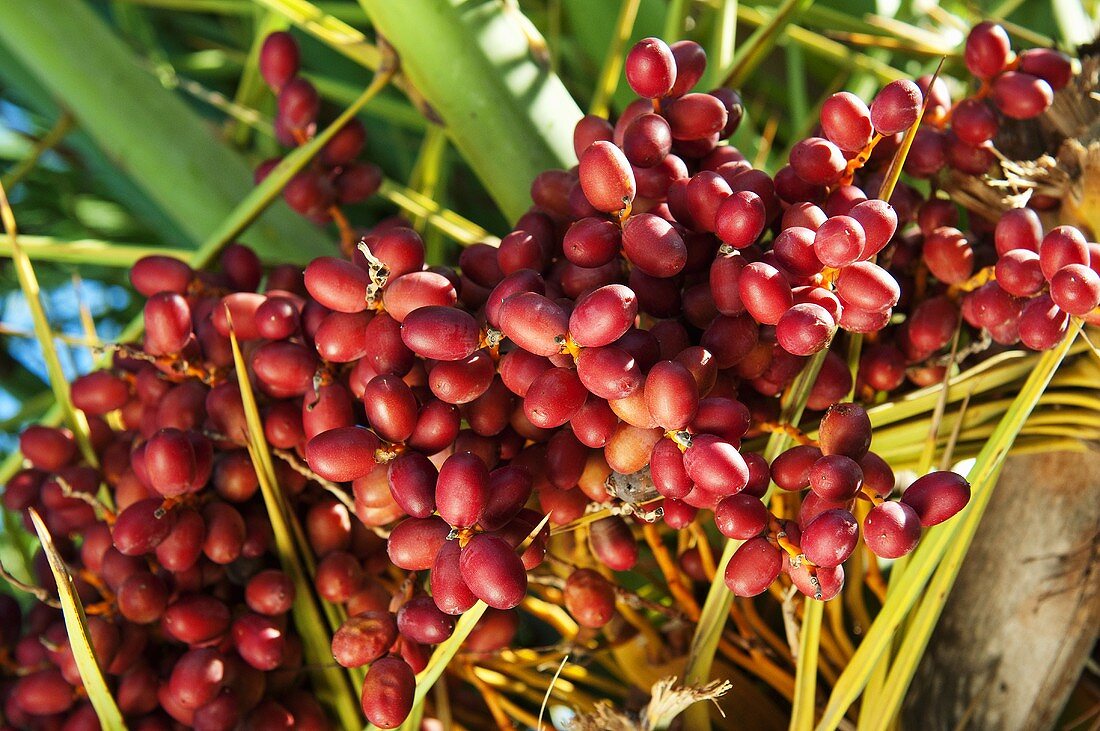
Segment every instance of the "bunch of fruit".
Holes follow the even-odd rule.
[[[348,224],[341,211],[341,206],[359,203],[374,195],[382,181],[382,173],[376,164],[358,161],[367,140],[367,128],[357,119],[351,119],[325,144],[310,168],[295,175],[283,189],[283,196],[287,204],[296,212],[317,224],[325,224],[334,220],[340,225],[344,240],[348,235]],[[277,95],[277,112],[274,125],[277,141],[287,149],[300,146],[316,136],[321,99],[314,85],[300,75],[300,52],[296,41],[289,32],[275,32],[267,36],[260,50],[259,69],[264,80]],[[263,161],[255,171],[255,181],[258,185],[283,158],[277,157]]]
[[[619,592],[609,571],[629,571],[639,559],[638,524],[661,520],[670,533],[712,519],[721,535],[743,542],[725,569],[724,582],[738,596],[760,595],[782,576],[811,599],[830,600],[844,585],[843,563],[862,541],[888,560],[913,551],[923,532],[965,508],[970,486],[952,471],[925,474],[894,499],[896,476],[872,448],[871,422],[857,398],[935,382],[954,364],[946,351],[964,319],[971,339],[1049,349],[1058,342],[1071,316],[1092,316],[1100,298],[1100,255],[1078,230],[1063,225],[1044,234],[1036,213],[1025,207],[961,233],[954,204],[893,180],[887,168],[917,124],[908,171],[925,178],[951,167],[977,173],[1002,115],[1035,117],[1068,80],[1069,61],[1052,51],[1028,51],[1012,60],[1003,29],[983,23],[969,37],[965,59],[983,88],[953,108],[939,80],[893,81],[867,105],[850,93],[835,94],[822,107],[820,134],[794,145],[788,165],[770,177],[726,142],[744,113],[735,91],[694,92],[707,60],[697,43],[641,40],[626,58],[626,78],[639,97],[616,122],[587,116],[574,129],[577,168],[544,172],[532,184],[533,207],[497,247],[479,243],[464,249],[456,267],[428,266],[418,233],[393,222],[378,226],[349,255],[263,270],[253,251],[230,245],[214,274],[159,256],[139,261],[130,278],[146,302],[144,341],[120,350],[112,366],[73,383],[73,403],[87,414],[96,467],[66,430],[32,426],[20,442],[29,465],[4,490],[6,508],[39,510],[73,567],[98,655],[133,728],[327,727],[325,715],[302,686],[301,642],[288,618],[296,587],[277,566],[256,472],[246,449],[249,432],[229,335],[241,342],[283,495],[318,561],[312,578],[318,596],[348,613],[332,640],[333,657],[345,667],[368,666],[362,711],[379,728],[400,726],[412,707],[416,673],[478,600],[492,608],[465,646],[489,652],[513,641],[530,574],[564,570],[563,603],[583,628],[602,628],[614,619]],[[5,686],[5,716],[17,726],[74,728],[88,715],[58,612],[43,605],[23,622],[4,622],[4,644],[30,672]],[[355,162],[365,135],[354,122],[286,189],[288,203],[315,221],[377,187],[377,169]],[[279,96],[278,134],[290,146],[311,136],[318,109],[316,90],[298,75],[297,47],[286,34],[273,34],[262,47],[261,70]],[[820,368],[805,404],[820,422],[816,441],[780,418],[779,398],[813,360]],[[557,557],[544,517],[557,527],[585,524],[587,567]],[[797,442],[771,461],[747,447],[776,432]],[[831,344],[866,336],[855,375]],[[773,514],[765,501],[772,486],[803,497]],[[102,483],[114,504],[110,511],[95,498]],[[854,515],[857,500],[871,505],[861,525]]]
[[[32,426],[21,435],[20,448],[29,465],[8,482],[3,497],[7,510],[38,510],[69,567],[88,616],[89,635],[98,661],[131,729],[169,729],[175,722],[202,729],[234,729],[245,717],[249,728],[330,728],[326,714],[302,683],[302,645],[288,615],[295,598],[295,586],[279,568],[273,550],[271,525],[257,494],[259,483],[246,449],[240,390],[225,378],[231,359],[224,314],[212,315],[218,300],[239,300],[257,286],[263,273],[254,252],[235,244],[223,251],[221,273],[197,273],[177,260],[153,257],[135,265],[131,277],[137,291],[149,297],[144,350],[121,348],[111,368],[79,377],[72,385],[72,402],[86,414],[94,463],[67,429]],[[15,727],[83,729],[99,727],[94,711],[80,692],[81,682],[57,604],[37,604],[21,624],[17,606],[9,607],[4,645],[22,671],[6,686],[4,716]],[[343,535],[339,509],[306,489],[306,478],[286,468],[280,472],[281,488],[299,496],[318,554],[339,545],[365,563],[381,555],[382,543],[343,513]],[[57,593],[43,555],[38,553],[37,579],[51,596]],[[319,591],[340,580],[331,570],[316,577]],[[270,273],[271,284],[287,274],[301,278],[291,267]]]

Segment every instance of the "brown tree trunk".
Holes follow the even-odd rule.
[[[911,687],[903,712],[903,728],[913,731],[964,729],[1027,731],[1053,728],[1096,640],[1100,619],[1100,460],[1095,452],[1083,453],[1055,453],[1013,457],[1008,462]]]

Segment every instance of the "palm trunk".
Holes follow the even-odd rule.
[[[903,711],[905,729],[1003,729],[1007,731],[1053,728],[1096,641],[1100,618],[1100,466],[1095,455],[1063,452],[1011,458],[985,516],[918,671]]]

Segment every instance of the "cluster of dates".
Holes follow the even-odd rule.
[[[72,385],[72,402],[86,414],[98,467],[85,461],[70,431],[34,425],[21,434],[20,447],[28,464],[4,489],[4,506],[14,511],[38,510],[65,555],[88,613],[93,645],[123,714],[135,729],[171,728],[173,722],[200,729],[330,728],[330,721],[304,686],[302,647],[289,616],[296,587],[278,567],[257,475],[247,450],[247,425],[233,364],[230,331],[240,339],[262,400],[265,434],[275,453],[278,485],[292,506],[317,561],[312,588],[323,601],[342,606],[350,617],[332,638],[333,657],[348,668],[371,664],[363,691],[364,710],[377,725],[399,726],[411,704],[414,674],[427,666],[430,645],[448,638],[455,624],[422,590],[387,578],[386,542],[365,527],[389,523],[402,513],[388,493],[387,469],[416,471],[413,448],[353,486],[354,499],[340,499],[303,465],[300,455],[312,437],[358,419],[346,374],[336,373],[348,351],[346,313],[330,312],[309,298],[301,270],[282,265],[266,273],[264,292],[256,292],[264,275],[254,252],[235,244],[223,251],[220,273],[196,272],[173,258],[148,257],[133,267],[130,281],[146,299],[144,339],[140,348],[122,347],[110,368],[79,377]],[[3,606],[14,615],[9,647],[24,672],[5,692],[5,716],[22,728],[95,722],[91,707],[80,699],[80,681],[58,609],[39,604],[19,634],[18,605]],[[511,643],[519,622],[516,614],[491,611],[466,641],[467,650],[489,652]],[[439,401],[421,421],[431,434],[420,446],[433,454],[452,444],[460,423],[456,407]],[[501,534],[518,545],[539,522],[533,511],[521,511]],[[51,586],[50,572],[41,553],[35,570],[40,585]],[[398,228],[391,237],[422,248],[415,232]],[[97,501],[101,485],[106,487],[113,510]],[[364,357],[366,341],[360,331],[354,357]],[[519,476],[530,487],[526,472],[510,467],[504,478]]]
[[[263,273],[254,252],[235,244],[222,252],[220,272],[194,272],[182,262],[156,257],[139,262],[131,272],[135,288],[150,299],[145,349],[121,348],[110,367],[78,378],[72,385],[72,402],[86,415],[92,461],[68,429],[31,425],[19,438],[26,466],[9,481],[3,493],[4,507],[28,517],[31,508],[40,514],[68,566],[87,614],[90,640],[111,691],[130,728],[148,731],[186,726],[201,729],[332,728],[330,720],[304,682],[303,647],[289,616],[296,588],[276,561],[271,525],[258,493],[259,481],[246,449],[244,411],[236,382],[227,378],[232,361],[224,314],[214,322],[217,301],[255,294]],[[3,647],[18,670],[2,680],[4,718],[15,728],[99,729],[99,724],[84,692],[59,607],[53,601],[36,605],[22,618],[17,604],[4,600]],[[280,487],[298,499],[317,555],[339,546],[359,573],[373,573],[384,559],[384,543],[321,494],[284,463],[279,470]],[[325,567],[326,555],[315,579],[320,595],[330,595],[349,572]],[[57,596],[51,572],[41,551],[34,562],[35,577],[47,596]],[[301,282],[300,273],[290,266],[269,273],[268,284]],[[378,587],[358,598],[369,607],[388,604],[389,594]],[[172,336],[174,328],[186,328],[186,337]]]
[[[714,508],[714,520],[719,531],[728,538],[744,541],[728,563],[724,579],[734,595],[751,597],[766,591],[782,571],[801,592],[818,600],[831,600],[844,586],[843,564],[857,547],[862,532],[852,511],[856,500],[865,500],[873,504],[863,521],[862,537],[868,549],[881,558],[896,559],[913,551],[922,536],[922,528],[937,525],[958,513],[970,499],[970,486],[959,474],[947,471],[929,473],[912,482],[897,500],[889,499],[896,486],[893,471],[881,457],[870,451],[871,423],[860,405],[847,402],[831,406],[821,420],[818,443],[798,444],[779,455],[771,464],[770,477],[779,489],[798,492],[810,488],[802,499],[797,520],[783,520],[772,514],[760,499],[764,489],[754,492],[748,489],[720,500]]]
[[[382,181],[382,171],[374,163],[357,161],[366,144],[367,132],[361,121],[352,118],[324,146],[310,167],[294,176],[283,189],[283,198],[293,210],[317,224],[325,224],[342,217],[339,206],[360,203],[375,194]],[[290,149],[300,146],[315,136],[321,101],[317,90],[311,82],[300,76],[300,53],[297,42],[289,32],[276,32],[268,35],[261,47],[258,66],[263,79],[277,95],[277,112],[274,122],[275,135],[280,144]],[[277,157],[263,161],[254,173],[257,185],[283,158]]]
[[[965,44],[964,57],[966,68],[978,82],[978,89],[954,104],[944,83],[940,81],[927,89],[930,97],[927,112],[906,162],[905,171],[919,178],[933,177],[946,167],[964,174],[979,175],[986,173],[996,162],[993,140],[1002,126],[1002,118],[1025,120],[1036,118],[1051,106],[1055,93],[1065,87],[1073,77],[1073,68],[1069,58],[1056,50],[1043,48],[1028,49],[1017,55],[1012,52],[1010,40],[1004,28],[991,22],[982,22],[972,29]]]
[[[868,106],[851,94],[836,94],[822,107],[821,135],[799,142],[775,177],[753,168],[727,139],[743,112],[734,91],[692,92],[706,65],[701,46],[648,39],[637,43],[626,60],[626,77],[639,96],[616,122],[585,116],[573,133],[579,167],[540,174],[532,186],[533,207],[498,245],[470,245],[453,268],[427,265],[417,233],[394,222],[376,227],[354,253],[263,271],[253,253],[237,245],[224,251],[220,273],[198,272],[175,260],[151,256],[133,267],[131,282],[147,300],[142,347],[122,350],[111,369],[81,377],[73,386],[73,402],[87,414],[100,468],[84,463],[71,434],[33,426],[20,443],[30,464],[4,490],[7,508],[38,508],[63,546],[91,615],[95,645],[134,728],[227,728],[323,727],[328,723],[301,686],[301,644],[287,618],[295,588],[276,567],[257,477],[245,448],[248,433],[228,336],[241,342],[282,489],[316,556],[315,590],[350,616],[332,638],[333,656],[344,667],[368,666],[361,706],[372,724],[392,729],[405,719],[431,646],[452,636],[455,618],[480,600],[492,608],[465,647],[491,651],[512,641],[530,572],[540,568],[552,543],[543,517],[558,527],[608,507],[584,532],[593,559],[615,572],[632,569],[641,556],[633,522],[661,520],[675,531],[712,516],[721,534],[743,542],[726,569],[725,582],[739,596],[764,593],[783,572],[806,596],[828,600],[843,587],[843,564],[860,540],[885,559],[911,552],[925,528],[953,517],[970,499],[967,482],[950,471],[924,475],[894,500],[895,478],[888,464],[872,451],[868,413],[848,396],[936,382],[950,365],[939,362],[962,318],[998,343],[1053,347],[1071,315],[1091,316],[1100,295],[1093,244],[1069,226],[1043,233],[1034,210],[1020,209],[962,234],[955,205],[899,182],[888,202],[875,197],[903,134],[920,120],[925,93],[950,110],[932,79],[892,82]],[[35,671],[6,686],[6,717],[31,728],[86,712],[56,610],[37,607],[22,635],[4,639]],[[297,48],[278,33],[263,44],[263,75],[279,93],[280,133],[297,145],[312,133],[317,93],[297,76]],[[599,628],[614,619],[618,587],[592,567],[571,567],[563,589],[564,605],[583,627]],[[813,356],[825,352],[806,407],[822,415],[816,443],[779,420],[779,399]],[[301,186],[339,192],[363,138],[353,128]],[[984,76],[994,89],[1053,74],[1050,54],[1010,62]],[[742,443],[778,430],[799,442],[771,462]],[[829,347],[840,331],[867,336],[856,374]],[[773,481],[779,489],[805,493],[798,514],[772,515],[763,499]],[[322,222],[339,195],[294,207]],[[91,503],[102,482],[115,501],[113,513]],[[861,528],[854,515],[857,500],[871,503]]]

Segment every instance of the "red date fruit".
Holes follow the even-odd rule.
[[[414,672],[407,662],[398,657],[385,657],[372,664],[367,674],[361,694],[361,703],[364,713],[369,721],[376,726],[383,729],[393,729],[401,725],[408,716],[412,708],[416,684]]]
[[[611,583],[593,569],[578,569],[571,574],[566,581],[563,591],[563,597],[566,609],[584,627],[599,628],[607,624],[615,615],[615,591]]]
[[[970,500],[970,485],[963,477],[953,472],[942,471],[928,474],[917,479],[902,494],[901,501],[914,509],[922,526],[929,527],[944,522],[959,512]]]
[[[630,164],[621,150],[613,142],[597,141],[585,150],[580,159],[579,178],[581,187],[587,199],[597,210],[609,213],[614,213],[629,206],[634,199],[636,191],[636,183]]]
[[[374,662],[388,652],[398,636],[398,626],[392,613],[381,611],[369,611],[349,618],[343,622],[334,635],[331,643],[333,656],[341,666],[349,668],[360,667]]]
[[[378,437],[371,431],[362,427],[354,426],[332,429],[314,437],[306,444],[305,455],[311,469],[323,478],[338,482],[349,482],[364,476],[374,469],[375,463],[374,455],[380,444]]]
[[[755,537],[748,540],[737,549],[727,565],[724,576],[725,584],[736,596],[751,597],[763,593],[775,580],[782,569],[781,551],[770,543],[763,537]]]
[[[473,537],[462,551],[459,564],[462,579],[473,594],[490,606],[497,609],[510,609],[518,605],[526,593],[527,578],[523,563],[510,544],[502,538],[488,534],[480,534]]]

